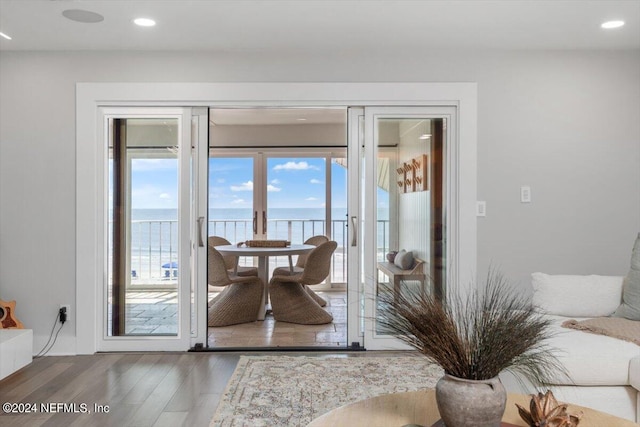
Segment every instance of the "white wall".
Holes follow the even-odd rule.
[[[72,318],[61,333],[53,353],[74,353],[75,339],[75,295],[75,82],[349,81],[473,81],[478,82],[478,199],[487,201],[487,217],[478,220],[478,268],[483,272],[491,262],[524,287],[530,272],[626,274],[633,240],[640,227],[640,50],[612,52],[425,52],[422,56],[378,53],[307,57],[251,54],[143,53],[0,53],[0,299],[18,301],[17,315],[34,333],[36,351],[45,343],[60,303],[72,303]],[[532,186],[532,204],[519,204],[519,186]]]

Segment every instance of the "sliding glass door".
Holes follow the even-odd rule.
[[[195,319],[191,319],[191,302],[197,298],[192,273],[197,250],[191,247],[191,241],[196,239],[196,165],[194,164],[197,132],[190,109],[162,108],[139,109],[133,108],[121,109],[113,108],[103,110],[107,154],[106,177],[105,241],[105,283],[102,304],[103,333],[99,350],[155,349],[159,350],[184,349],[189,347],[191,334],[196,330]]]
[[[399,340],[385,332],[378,322],[385,311],[394,308],[385,306],[379,296],[384,292],[409,292],[422,289],[437,298],[442,298],[447,282],[447,244],[450,233],[446,207],[450,196],[448,180],[450,166],[448,150],[455,110],[432,107],[416,108],[399,107],[381,108],[365,108],[364,119],[364,165],[363,197],[365,230],[363,259],[364,283],[364,343],[367,349],[398,349],[407,348]],[[405,262],[394,262],[393,255],[398,252]]]
[[[324,235],[338,242],[331,275],[326,284],[325,288],[332,283],[346,283],[346,188],[347,170],[344,150],[331,150],[311,153],[298,150],[295,156],[280,154],[276,151],[248,154],[239,150],[229,151],[212,149],[209,160],[209,235],[223,237],[232,243],[237,243],[252,239],[267,239],[286,240],[294,244],[300,244],[315,235]],[[270,257],[269,271],[288,264],[287,257]],[[245,259],[240,262],[245,265],[252,265],[253,259]]]

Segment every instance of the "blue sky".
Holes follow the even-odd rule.
[[[321,208],[325,206],[325,185],[326,179],[324,158],[268,158],[267,163],[267,197],[269,207],[290,208]],[[254,184],[253,173],[253,158],[212,158],[209,162],[210,168],[209,191],[209,204],[211,208],[251,208]],[[346,207],[346,171],[342,166],[332,163],[333,207]]]
[[[267,197],[270,208],[320,208],[325,206],[325,187],[326,177],[323,158],[291,158],[269,158],[267,162]],[[177,208],[177,159],[134,159],[132,166],[132,200],[134,209],[148,209]],[[252,158],[209,158],[209,203],[211,208],[252,208],[254,183]],[[332,181],[333,207],[342,208],[346,207],[346,169],[332,162]]]

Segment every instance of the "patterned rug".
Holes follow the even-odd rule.
[[[443,373],[439,367],[426,361],[423,357],[414,355],[399,356],[395,355],[387,357],[307,356],[242,356],[235,371],[230,380],[211,423],[210,427],[263,426],[304,426],[320,415],[345,404],[382,394],[433,388]]]

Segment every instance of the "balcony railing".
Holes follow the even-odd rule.
[[[174,282],[177,278],[178,242],[178,229],[176,220],[133,220],[131,230],[131,266],[132,284],[147,285],[153,283],[161,284]],[[311,219],[273,219],[267,221],[267,235],[273,239],[282,239],[300,244],[313,235],[326,234],[326,221]],[[331,238],[339,244],[333,256],[330,283],[345,283],[347,275],[347,220],[331,220]],[[218,219],[209,221],[208,235],[221,236],[234,243],[253,239],[252,221],[243,219]],[[383,243],[378,249],[379,258],[388,251],[388,220],[378,220],[378,241]],[[280,266],[288,265],[288,257],[271,257],[269,261],[270,271]],[[241,265],[251,265],[254,259],[248,257],[240,259]]]

